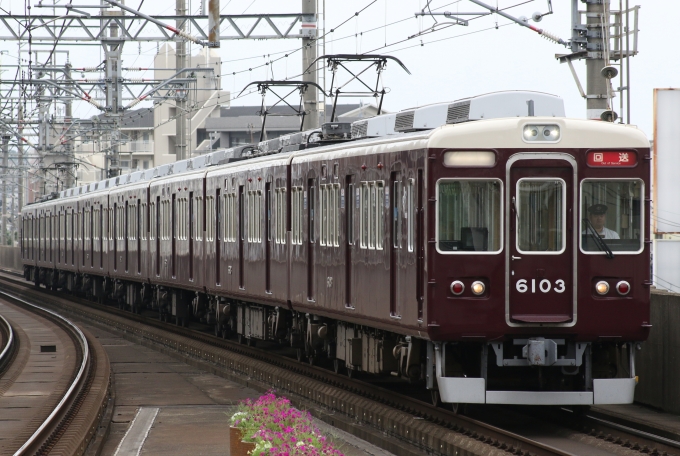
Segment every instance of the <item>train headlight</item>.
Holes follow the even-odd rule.
[[[626,295],[630,292],[631,288],[629,283],[626,281],[621,281],[617,283],[616,288],[617,292],[621,295]]]
[[[596,284],[595,288],[597,293],[601,295],[606,295],[609,291],[609,284],[605,281],[600,281]]]
[[[478,296],[483,294],[485,291],[485,286],[483,282],[479,281],[475,281],[471,286],[471,290],[474,294]]]
[[[525,140],[529,141],[533,141],[537,139],[539,132],[538,128],[539,127],[535,126],[528,125],[524,127],[523,133]]]
[[[451,283],[450,287],[451,293],[457,296],[462,294],[465,288],[464,284],[459,281],[455,281]]]
[[[525,125],[523,129],[523,137],[526,142],[558,142],[561,136],[560,128],[557,124],[539,125],[531,125]]]

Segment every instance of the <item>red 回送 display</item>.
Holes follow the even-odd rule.
[[[593,151],[588,153],[587,158],[587,162],[589,166],[602,167],[631,167],[637,165],[637,155],[631,151]]]

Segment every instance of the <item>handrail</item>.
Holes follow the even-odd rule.
[[[69,327],[77,337],[80,343],[82,349],[83,357],[78,373],[69,388],[55,408],[40,426],[22,446],[14,454],[14,456],[23,455],[37,439],[41,438],[41,434],[48,426],[52,425],[54,420],[62,411],[66,404],[71,398],[76,390],[82,379],[84,378],[89,358],[89,346],[86,337],[78,327],[69,320],[58,314],[48,309],[33,304],[7,292],[0,291],[0,294],[44,312],[60,320]]]

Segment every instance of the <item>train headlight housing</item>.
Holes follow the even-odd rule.
[[[458,296],[462,294],[465,288],[464,284],[460,281],[455,281],[451,283],[450,288],[452,294]]]
[[[527,142],[555,142],[559,141],[561,134],[560,128],[557,124],[538,125],[530,124],[523,127],[523,139]]]
[[[482,295],[485,291],[485,286],[483,282],[479,281],[475,281],[471,286],[471,290],[474,294],[478,296]]]
[[[623,296],[627,295],[630,291],[631,289],[630,284],[626,281],[621,281],[617,283],[616,288],[617,292],[621,295]]]
[[[600,295],[604,295],[608,293],[609,291],[609,284],[605,281],[598,281],[595,287],[596,292]]]

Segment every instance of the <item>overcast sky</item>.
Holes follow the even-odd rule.
[[[494,91],[520,89],[543,91],[564,97],[567,116],[585,117],[586,108],[567,65],[554,60],[555,53],[568,53],[567,49],[497,15],[488,16],[471,21],[468,26],[451,26],[413,38],[408,38],[429,29],[434,22],[431,17],[416,19],[413,14],[425,6],[424,0],[326,0],[326,53],[383,53],[399,58],[413,74],[408,75],[395,64],[389,64],[384,76],[385,85],[390,89],[383,106],[391,111],[437,102],[442,102]],[[631,0],[630,5],[640,4],[639,30],[639,55],[631,59],[631,120],[651,138],[653,130],[653,88],[680,87],[680,60],[677,56],[678,31],[677,20],[680,15],[680,1]],[[301,70],[300,52],[295,52],[269,66],[248,70],[299,48],[299,39],[258,41],[223,41],[219,52],[222,59],[222,88],[236,94],[251,81],[274,77],[280,79],[297,75]],[[221,0],[221,14],[263,13],[295,13],[300,11],[300,1],[248,0]],[[553,0],[554,13],[535,25],[567,40],[570,36],[570,0]],[[124,66],[149,66],[158,46],[154,43],[127,43],[124,49]],[[505,11],[514,16],[531,16],[535,11],[547,12],[547,0],[536,0],[523,3],[519,0],[486,0],[502,9],[521,3]],[[473,12],[484,10],[469,1],[433,0],[430,5],[434,11]],[[100,49],[79,47],[71,50],[71,63],[75,66],[92,65],[103,58]],[[147,14],[173,14],[175,2],[160,2],[147,0],[140,9]],[[3,65],[16,62],[17,44],[4,42],[0,48],[9,51],[2,59]],[[24,1],[0,0],[1,7],[15,11],[24,10]],[[232,105],[260,104],[259,96],[255,94],[233,100]],[[96,114],[96,110],[83,105],[75,111],[84,118]],[[585,61],[578,61],[575,66],[585,88]],[[200,1],[192,0],[189,9],[196,14],[200,9]],[[128,0],[127,4],[136,8],[139,0]],[[130,77],[149,77],[153,75],[135,73]],[[618,9],[619,0],[612,0],[612,9]],[[614,102],[616,112],[620,111],[618,97]],[[451,22],[439,15],[439,23]],[[191,45],[192,51],[197,52],[199,46]],[[364,98],[363,103],[373,102],[371,98]],[[324,0],[319,0],[320,14]],[[358,16],[353,13],[363,10]]]

